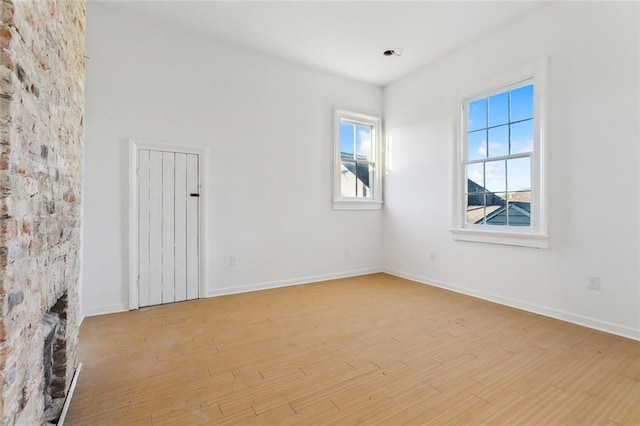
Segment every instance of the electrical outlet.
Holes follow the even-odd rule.
[[[429,255],[429,260],[433,262],[434,261],[436,261],[436,254],[435,252],[431,252]]]
[[[343,252],[345,256],[349,256],[350,252],[349,249],[345,247],[343,251]]]
[[[587,288],[593,290],[600,291],[602,287],[602,279],[601,277],[593,276],[589,276],[588,279]]]
[[[234,256],[229,256],[229,265],[231,266],[235,266],[236,264],[236,257]]]

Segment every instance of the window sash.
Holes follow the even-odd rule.
[[[481,159],[469,160],[463,162],[464,165],[469,165],[474,164],[485,163],[494,161],[498,161],[511,159],[515,159],[527,157],[532,157],[533,151],[528,151],[530,152],[525,152],[521,153],[505,155],[485,158]]]
[[[468,182],[469,178],[466,171],[468,165],[479,164],[485,165],[492,162],[506,162],[513,159],[528,158],[532,159],[535,150],[515,154],[493,155],[487,150],[486,157],[469,160],[469,135],[473,133],[486,134],[485,144],[489,149],[489,130],[507,126],[509,130],[507,138],[507,150],[511,150],[512,143],[511,126],[515,124],[536,120],[535,107],[535,98],[531,99],[533,112],[532,117],[511,121],[512,96],[508,95],[506,121],[491,125],[489,121],[490,113],[490,105],[487,101],[485,109],[486,120],[484,125],[472,131],[468,131],[468,125],[471,114],[469,105],[476,101],[488,100],[493,96],[508,94],[513,90],[533,85],[535,95],[535,84],[531,78],[464,101],[462,105],[463,135],[461,139],[463,157],[461,174],[465,187],[460,195],[465,198],[462,204],[464,208],[464,216],[461,226],[480,229],[490,227],[494,227],[498,229],[523,228],[531,228],[535,219],[534,209],[529,208],[529,225],[512,225],[510,219],[510,204],[515,202],[509,202],[508,198],[510,193],[527,192],[534,193],[535,187],[531,170],[529,175],[530,181],[530,188],[525,191],[508,191],[508,173],[505,169],[505,187],[503,191],[492,191],[487,188],[486,175],[486,169],[483,167],[483,192],[472,193],[468,189]],[[469,223],[469,201],[470,195],[482,196],[484,200],[483,205],[477,208],[483,210],[482,222]],[[487,222],[498,214],[501,208],[497,205],[487,205],[487,198],[489,194],[500,197],[504,193],[504,208],[505,224]],[[489,206],[497,208],[487,213]],[[533,199],[528,202],[532,205]]]

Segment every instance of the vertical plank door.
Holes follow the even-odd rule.
[[[139,306],[142,307],[198,298],[199,292],[199,159],[197,154],[140,149],[138,153],[138,255]]]

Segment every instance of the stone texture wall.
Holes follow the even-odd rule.
[[[34,425],[43,423],[43,335],[41,323],[43,316],[65,292],[68,296],[66,348],[68,362],[66,370],[67,390],[77,363],[79,304],[80,203],[82,179],[83,112],[84,104],[84,40],[85,0],[0,0],[0,313],[0,425],[25,424]]]

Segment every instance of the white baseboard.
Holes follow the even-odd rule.
[[[640,330],[629,327],[616,324],[544,306],[504,297],[494,294],[474,290],[466,287],[454,285],[444,282],[415,275],[391,269],[384,269],[383,272],[420,283],[444,289],[500,304],[538,314],[616,335],[640,341]]]
[[[421,283],[467,295],[534,313],[632,339],[640,342],[640,329],[636,329],[540,305],[530,303],[468,288],[392,269],[378,268],[367,268],[363,269],[283,280],[232,287],[209,289],[204,297],[213,297],[305,284],[328,280],[352,277],[382,272]],[[128,311],[128,306],[123,303],[86,308],[82,312],[82,318],[86,317]]]
[[[381,268],[368,268],[329,274],[317,275],[278,281],[267,282],[233,287],[227,287],[211,289],[207,292],[207,297],[212,297],[250,292],[304,284],[335,279],[345,278],[383,272]]]
[[[93,316],[122,312],[129,310],[127,305],[123,303],[119,303],[117,304],[105,305],[86,308],[82,310],[82,318]]]
[[[213,289],[209,289],[203,297],[211,297],[249,292],[303,284],[334,279],[345,278],[375,273],[382,272],[381,268],[367,268],[358,270],[346,271],[337,273],[303,277],[279,281],[259,283],[234,287],[226,287]],[[87,317],[115,313],[129,311],[128,305],[124,303],[96,306],[82,309],[81,315],[81,319]]]

